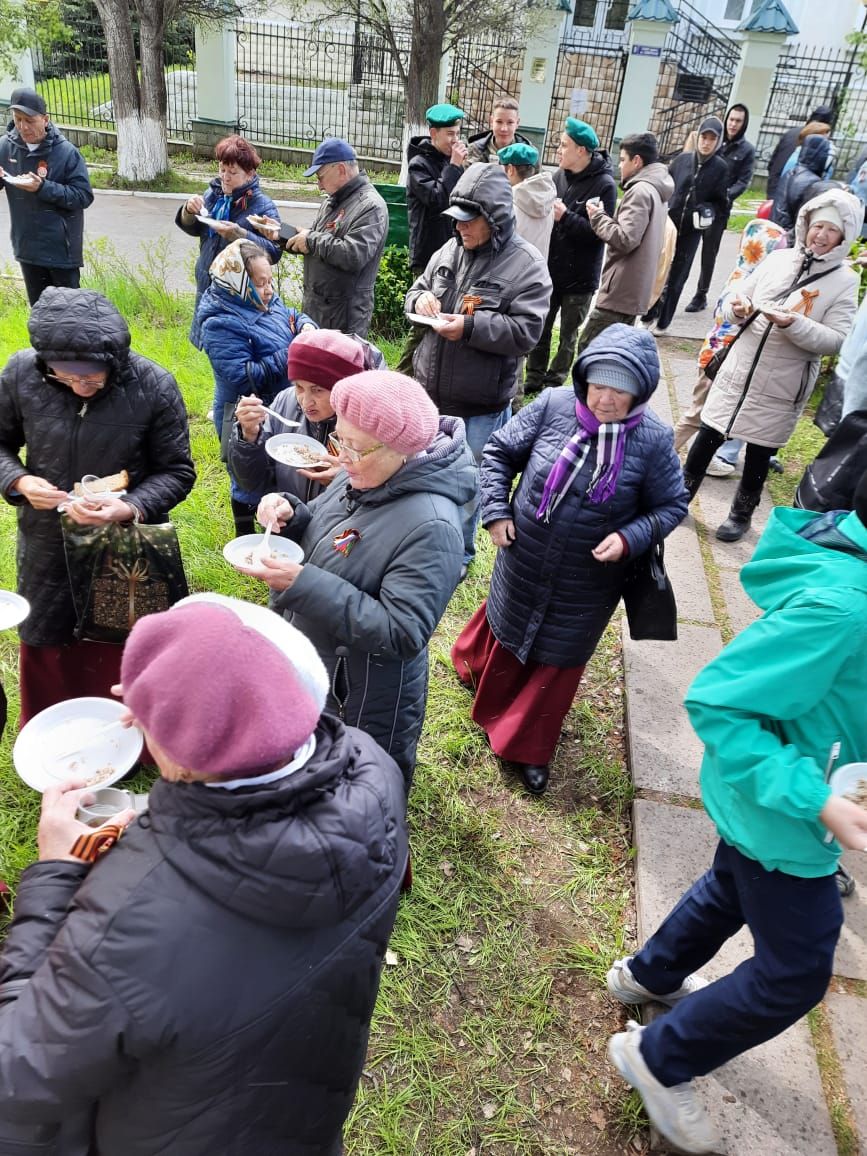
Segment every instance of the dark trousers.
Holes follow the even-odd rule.
[[[698,285],[698,292],[706,296],[709,291],[720,244],[728,222],[728,215],[723,215],[717,212],[712,225],[701,233],[701,256],[700,275]]]
[[[48,267],[19,262],[29,302],[31,306],[38,300],[45,288],[52,286],[79,288],[80,284],[80,268],[62,268]]]
[[[628,314],[608,309],[596,307],[592,310],[583,327],[575,351],[576,360],[590,342],[615,323],[623,323],[631,326],[635,324],[636,314]]]
[[[702,233],[685,224],[679,232],[673,260],[660,306],[658,324],[659,328],[667,328],[676,312],[679,300],[691,269],[694,258],[701,240]]]
[[[548,313],[539,342],[529,354],[527,360],[525,386],[527,392],[539,390],[546,387],[563,385],[573,366],[578,331],[588,312],[593,293],[583,294],[560,293],[555,289],[552,294]],[[558,351],[549,364],[553,328],[559,311],[560,329]]]
[[[685,474],[702,479],[716,451],[727,440],[725,435],[702,423],[693,442],[684,464]],[[755,493],[761,491],[769,471],[770,460],[777,452],[778,447],[765,447],[747,441],[744,464],[740,487],[744,492]]]
[[[723,978],[694,993],[648,1025],[642,1033],[641,1055],[660,1083],[669,1087],[711,1072],[738,1055],[782,1033],[822,1000],[832,975],[834,954],[844,916],[834,874],[818,878],[802,878],[767,869],[720,841],[711,867],[685,894],[629,965],[637,981],[660,995],[677,989],[685,978],[712,959],[723,944],[745,924],[755,940],[754,955]]]

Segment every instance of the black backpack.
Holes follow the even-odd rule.
[[[867,409],[853,411],[841,420],[814,461],[808,466],[799,484],[794,501],[795,507],[820,512],[832,510],[852,510],[855,488],[867,468]]]

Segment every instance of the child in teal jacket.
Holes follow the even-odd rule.
[[[823,513],[781,508],[774,510],[754,555],[741,574],[744,589],[765,612],[706,666],[687,692],[686,707],[695,730],[706,747],[700,776],[703,802],[721,837],[712,867],[692,886],[637,955],[616,962],[608,976],[609,992],[632,1006],[656,1000],[673,1010],[644,1027],[632,1023],[608,1043],[611,1061],[643,1098],[651,1120],[669,1141],[690,1153],[716,1152],[717,1140],[690,1082],[787,1029],[822,1000],[830,980],[843,911],[834,875],[843,848],[867,851],[867,809],[832,794],[826,778],[831,765],[867,761],[867,472],[856,489],[853,512]],[[754,936],[755,955],[712,985],[694,974],[745,924]]]

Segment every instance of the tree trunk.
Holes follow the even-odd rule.
[[[411,54],[406,89],[405,120],[411,124],[425,124],[425,110],[438,100],[440,66],[444,48],[446,23],[443,0],[413,0]]]

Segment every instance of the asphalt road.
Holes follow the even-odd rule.
[[[99,238],[105,238],[125,261],[134,265],[142,264],[162,238],[167,244],[170,258],[165,267],[166,281],[171,289],[192,289],[191,272],[199,242],[175,226],[174,220],[179,204],[186,198],[182,195],[119,194],[96,191],[94,203],[85,211],[85,245]],[[6,197],[0,193],[0,266],[12,265],[11,271],[17,273],[9,238],[9,218]],[[301,208],[293,208],[277,200],[282,219],[299,226],[309,226],[313,222],[317,208],[316,203],[306,204]]]

